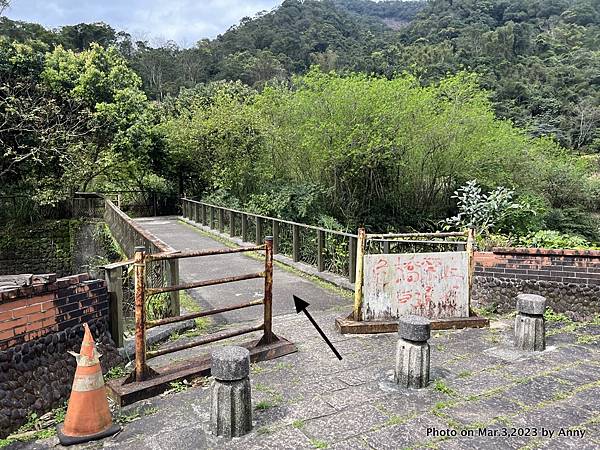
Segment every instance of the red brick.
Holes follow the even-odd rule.
[[[56,316],[57,311],[55,310],[48,310],[50,311],[42,312],[37,312],[36,314],[32,314],[28,316],[28,322],[30,323],[50,318],[55,318]]]
[[[105,294],[107,291],[106,292],[106,287],[98,287],[100,288],[93,289],[91,292],[91,296],[97,296]]]
[[[33,305],[21,308],[17,308],[12,310],[13,316],[15,319],[28,316],[28,315],[38,313],[42,310],[39,304],[36,305]]]
[[[15,337],[21,334],[23,334],[27,332],[27,326],[25,325],[20,327],[14,328]]]
[[[47,293],[43,295],[36,296],[32,298],[32,302],[33,300],[37,303],[40,303],[52,301],[56,298],[56,294],[54,293]]]
[[[3,330],[0,329],[0,340],[3,340],[12,338],[14,336],[14,332],[13,329]]]
[[[27,324],[26,328],[26,332],[29,333],[34,332],[40,329],[42,326],[43,325],[41,321],[40,322],[36,322]]]
[[[14,319],[9,321],[1,322],[0,325],[0,331],[8,330],[9,329],[13,329],[20,326],[25,325],[29,322],[27,317],[21,317],[23,318]]]
[[[50,327],[56,325],[56,319],[54,318],[49,318],[42,321],[43,327]]]
[[[10,320],[13,318],[12,313],[11,311],[6,311],[1,313],[0,314],[0,322],[7,321],[5,320]]]
[[[3,312],[10,311],[16,308],[25,307],[29,305],[28,300],[29,299],[22,299],[20,300],[12,301],[5,303],[1,303],[0,306],[0,313]]]
[[[56,308],[54,301],[48,301],[50,302],[45,302],[40,304],[40,307],[42,312],[50,310],[55,310]]]

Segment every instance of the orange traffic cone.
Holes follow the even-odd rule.
[[[64,424],[58,426],[58,437],[62,445],[70,445],[104,438],[112,435],[121,430],[120,426],[113,425],[106,394],[101,368],[99,362],[100,355],[97,350],[91,333],[87,324],[83,324],[85,332],[79,355],[70,351],[77,359],[77,365]]]

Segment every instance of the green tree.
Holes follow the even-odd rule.
[[[0,166],[0,177],[4,188],[29,192],[41,203],[52,203],[64,198],[73,190],[86,190],[106,180],[126,179],[144,166],[150,119],[146,97],[140,88],[141,81],[114,48],[104,49],[95,43],[89,49],[78,54],[58,47],[50,53],[44,53],[44,45],[34,42],[30,45],[0,40],[0,77],[3,81],[0,102],[0,114],[3,118],[0,134],[3,150]]]

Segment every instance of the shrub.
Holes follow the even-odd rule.
[[[565,234],[552,230],[541,230],[539,231],[528,235],[520,239],[519,240],[519,245],[529,247],[555,249],[577,249],[592,248],[590,242],[580,236]]]
[[[477,234],[487,234],[498,225],[501,221],[506,219],[511,210],[519,210],[524,209],[523,205],[511,201],[515,192],[504,187],[498,187],[487,194],[483,192],[476,180],[471,180],[456,191],[452,197],[458,200],[457,204],[458,214],[446,220],[446,223],[453,225],[459,228],[474,228]]]

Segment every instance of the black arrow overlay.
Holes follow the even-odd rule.
[[[293,295],[296,311],[297,313],[304,312],[307,317],[328,345],[339,360],[342,360],[342,357],[315,321],[306,308],[310,305],[308,303],[295,295]]]

